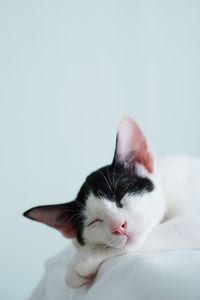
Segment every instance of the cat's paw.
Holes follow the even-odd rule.
[[[89,255],[84,255],[81,260],[77,263],[76,268],[77,273],[82,277],[87,278],[91,280],[94,279],[99,268],[101,263],[98,262],[100,261],[95,261],[95,258]]]
[[[76,267],[75,265],[70,265],[65,275],[65,281],[67,284],[68,285],[73,288],[77,288],[85,285],[90,282],[91,279],[82,276],[77,272]]]
[[[93,249],[82,248],[77,254],[74,258],[72,262],[69,266],[65,277],[67,284],[72,287],[75,288],[85,285],[92,281],[96,275],[98,269],[101,263],[96,257],[95,253],[96,254],[97,250]]]

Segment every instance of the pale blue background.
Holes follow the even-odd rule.
[[[92,0],[88,1],[40,0],[28,1],[0,0],[0,6],[0,143],[0,170],[1,238],[0,299],[5,300],[25,299],[38,281],[43,271],[43,261],[64,247],[66,242],[56,231],[22,218],[21,213],[30,207],[41,204],[61,202],[72,200],[85,176],[94,169],[110,162],[113,155],[116,131],[120,118],[127,114],[133,116],[141,125],[158,155],[177,152],[200,155],[199,125],[200,95],[200,2],[196,0],[180,1],[175,0],[161,1],[146,0],[142,1]]]

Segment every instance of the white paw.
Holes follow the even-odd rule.
[[[90,282],[90,279],[85,277],[80,276],[78,272],[77,271],[74,266],[70,266],[67,271],[65,275],[65,280],[68,285],[73,288],[77,288],[85,285]]]
[[[96,259],[95,252],[97,252],[93,249],[87,250],[89,249],[82,248],[77,254],[69,266],[66,274],[65,279],[68,285],[74,288],[76,288],[87,284],[93,280],[100,265],[100,263],[98,259]]]
[[[93,279],[95,276],[99,268],[100,264],[90,257],[88,256],[84,256],[83,259],[78,262],[76,266],[76,270],[80,276],[90,279]]]

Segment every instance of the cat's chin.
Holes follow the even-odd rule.
[[[131,235],[126,235],[128,236],[121,237],[118,239],[112,241],[107,242],[106,246],[114,248],[123,248],[127,246],[133,246],[138,244],[138,240],[135,236]]]
[[[108,246],[114,248],[124,248],[122,247],[126,246],[127,242],[128,242],[128,238],[126,237],[124,237],[123,240],[119,239],[121,240],[117,240],[107,243]]]

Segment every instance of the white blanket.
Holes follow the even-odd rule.
[[[45,265],[45,273],[44,277],[29,299],[30,300],[98,300],[106,299],[113,300],[200,300],[200,251],[175,251],[155,253],[134,254],[113,258],[103,263],[94,282],[89,286],[82,287],[77,289],[72,289],[67,286],[64,281],[64,275],[67,265],[76,251],[71,244],[70,246],[57,256],[47,261]]]

